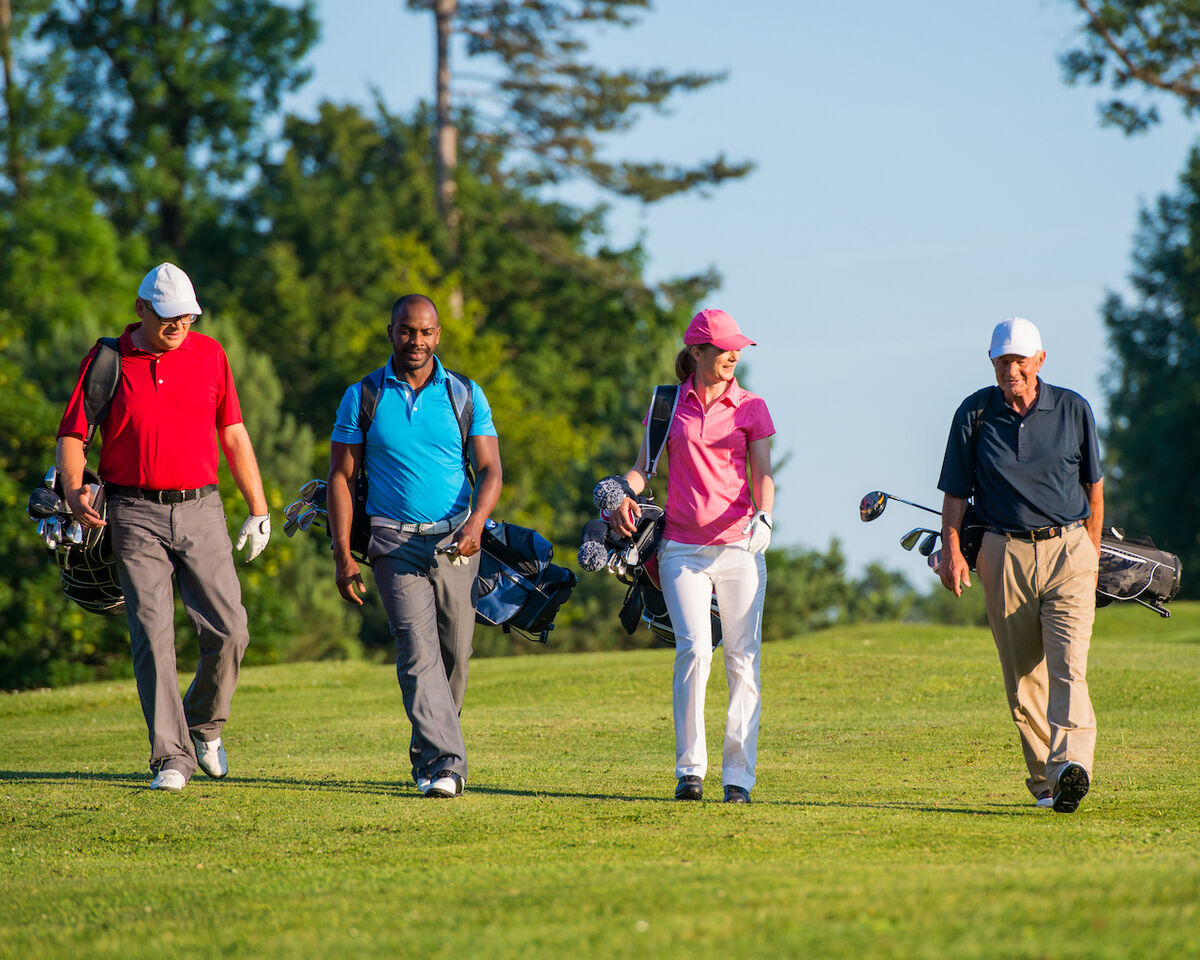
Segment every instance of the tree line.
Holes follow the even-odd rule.
[[[443,361],[483,384],[500,428],[507,481],[497,516],[542,530],[571,565],[597,476],[625,466],[635,450],[650,383],[669,379],[679,332],[720,278],[710,269],[654,285],[644,278],[645,249],[611,243],[602,208],[581,208],[547,199],[540,187],[575,176],[645,202],[747,175],[751,164],[718,156],[685,168],[638,160],[602,161],[600,145],[670,98],[720,81],[721,75],[603,70],[587,62],[586,32],[596,24],[631,26],[648,1],[501,3],[410,0],[451,48],[505,65],[494,86],[506,109],[499,115],[439,84],[431,101],[398,114],[379,98],[366,105],[322,103],[313,116],[280,115],[283,97],[308,81],[303,60],[320,33],[312,3],[197,0],[174,5],[145,0],[0,0],[0,51],[4,83],[0,170],[0,523],[7,549],[0,559],[0,690],[129,674],[125,621],[96,618],[69,604],[23,510],[28,494],[53,459],[56,425],[85,353],[100,335],[117,335],[131,319],[136,283],[152,264],[171,259],[190,272],[205,310],[199,329],[220,339],[230,356],[273,513],[278,513],[306,479],[327,473],[329,429],[342,390],[387,358],[387,310],[399,292],[424,291],[443,309]],[[386,622],[377,604],[352,612],[337,599],[327,541],[313,532],[289,540],[278,533],[260,561],[239,568],[253,639],[247,663],[388,651]],[[765,636],[770,639],[849,620],[915,617],[980,620],[983,610],[918,595],[899,574],[876,567],[852,576],[835,541],[824,550],[771,550]],[[626,636],[616,623],[621,585],[600,575],[583,577],[550,642],[558,650],[646,645],[648,632]],[[480,628],[475,645],[481,654],[528,652],[525,641]],[[1197,205],[1182,203],[1156,234],[1184,243]],[[231,480],[223,475],[221,492],[231,517],[243,509]],[[1133,497],[1146,483],[1126,470],[1119,493]]]

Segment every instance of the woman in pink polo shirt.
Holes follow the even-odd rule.
[[[761,622],[766,583],[765,553],[770,541],[774,495],[769,442],[775,430],[765,400],[739,387],[734,375],[742,348],[753,344],[724,310],[700,310],[688,327],[675,366],[681,389],[666,444],[669,473],[664,535],[657,554],[661,583],[676,638],[673,692],[678,800],[701,800],[707,763],[704,717],[705,691],[712,660],[710,605],[714,590],[720,611],[726,672],[730,690],[725,733],[722,774],[725,802],[748,803],[755,780],[756,750],[760,711],[760,668]],[[623,536],[634,532],[638,507],[628,497],[609,522]],[[647,476],[637,466],[624,476],[635,494],[646,488]],[[638,464],[648,464],[644,440]]]

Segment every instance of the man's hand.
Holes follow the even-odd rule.
[[[619,508],[611,513],[607,519],[610,528],[623,537],[628,537],[636,533],[638,521],[641,515],[641,509],[637,501],[627,496]]]
[[[65,497],[68,508],[74,519],[86,528],[95,528],[105,526],[106,522],[93,507],[92,485],[84,484],[76,488],[65,490]]]
[[[360,595],[367,591],[358,564],[352,559],[348,559],[345,564],[338,564],[335,570],[335,580],[339,593],[344,600],[350,603],[361,606],[363,602]]]
[[[240,550],[248,541],[249,546],[244,560],[248,563],[261,553],[269,541],[271,530],[270,515],[252,515],[247,518],[241,529],[235,545],[235,550]]]
[[[479,552],[481,548],[481,540],[484,522],[483,518],[478,518],[474,512],[460,529],[454,543],[456,554],[464,558],[468,558]]]
[[[963,589],[971,586],[969,566],[956,542],[954,545],[946,544],[942,552],[942,561],[938,571],[943,586],[957,597],[961,597]]]

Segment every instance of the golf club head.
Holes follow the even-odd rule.
[[[328,516],[325,510],[319,508],[315,508],[315,515],[310,524],[312,526],[322,529],[328,529]]]
[[[285,522],[283,530],[286,536],[290,538],[297,532],[298,526],[295,518],[288,518]]]
[[[32,519],[47,518],[59,512],[63,507],[61,499],[53,490],[41,485],[31,492],[27,508],[27,514]]]
[[[914,528],[905,534],[899,541],[902,548],[907,551],[911,551],[921,537],[926,531],[922,528]]]
[[[287,520],[294,520],[308,505],[304,499],[298,499],[293,501],[284,508],[284,515]]]
[[[67,528],[65,532],[65,541],[73,545],[78,545],[83,543],[84,538],[82,525],[77,521],[72,521]]]
[[[45,524],[45,542],[47,547],[51,550],[55,550],[61,540],[62,530],[61,524],[57,517],[51,517],[46,519]]]
[[[881,491],[871,491],[861,499],[859,507],[860,519],[864,522],[872,521],[882,514],[886,506],[887,500],[887,494]]]
[[[311,503],[318,492],[325,482],[319,479],[315,479],[305,482],[300,489],[300,498]]]
[[[939,534],[936,532],[931,532],[922,540],[918,548],[918,552],[923,556],[928,557],[933,553]]]
[[[48,518],[41,518],[37,520],[36,531],[39,538],[45,540],[46,536]]]
[[[307,531],[312,524],[317,514],[317,509],[310,507],[297,518],[296,522],[299,530],[303,531]]]
[[[942,550],[936,550],[927,558],[927,563],[933,572],[940,575],[940,566],[942,558]]]
[[[45,473],[43,481],[43,486],[50,489],[54,488],[57,478],[57,467],[52,465]]]

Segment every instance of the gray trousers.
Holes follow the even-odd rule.
[[[396,669],[405,710],[412,725],[410,757],[414,779],[450,770],[466,780],[467,766],[459,717],[465,696],[475,621],[475,586],[480,560],[478,553],[465,564],[451,564],[449,557],[435,554],[435,547],[451,542],[454,534],[434,535],[408,534],[391,528],[374,527],[369,548],[375,580],[397,649]]]
[[[198,766],[189,732],[209,741],[222,735],[249,637],[221,496],[215,492],[197,500],[171,506],[129,497],[113,496],[107,504],[107,518],[126,604],[135,679],[149,734],[151,771],[174,768],[190,778]],[[199,643],[200,658],[196,673],[184,697],[180,697],[175,648],[173,577],[178,583],[180,596]]]

